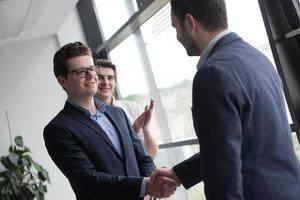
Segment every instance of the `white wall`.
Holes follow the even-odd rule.
[[[60,172],[54,164],[46,151],[42,134],[44,126],[52,119],[63,106],[66,97],[65,92],[61,89],[54,76],[52,66],[53,53],[57,50],[58,46],[55,36],[47,38],[8,45],[0,46],[0,91],[1,95],[0,104],[0,131],[1,135],[0,150],[0,155],[7,155],[10,142],[8,128],[6,122],[4,110],[7,110],[9,117],[13,136],[22,135],[26,146],[30,148],[32,152],[33,159],[41,164],[48,170],[52,184],[48,187],[49,191],[46,198],[50,200],[63,199],[75,199],[74,195],[65,177]]]
[[[33,159],[44,166],[49,172],[51,183],[48,187],[48,192],[46,196],[46,200],[68,199],[69,200],[76,199],[68,181],[55,165],[49,156],[45,147],[42,133],[45,125],[62,109],[66,99],[66,94],[56,81],[53,71],[53,66],[52,62],[53,56],[60,46],[70,42],[79,41],[86,42],[83,34],[76,7],[70,14],[59,30],[57,36],[22,42],[12,44],[0,45],[0,92],[1,96],[0,101],[0,156],[8,155],[8,148],[10,144],[9,133],[4,110],[8,111],[13,137],[17,135],[22,135],[26,146],[30,148],[32,152]],[[4,169],[0,163],[0,172]]]
[[[66,20],[58,31],[57,34],[59,45],[62,46],[68,43],[73,42],[80,41],[86,44],[87,44],[86,41],[82,27],[77,9],[74,9],[69,15]]]

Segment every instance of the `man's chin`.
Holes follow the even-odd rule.
[[[190,50],[186,50],[187,55],[190,56],[197,56],[199,55],[195,52]]]
[[[106,94],[100,93],[102,94],[96,93],[95,97],[101,100],[102,99],[107,99],[111,97],[111,95],[110,94]]]

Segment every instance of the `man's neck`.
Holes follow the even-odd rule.
[[[101,97],[97,95],[96,94],[96,98],[100,100],[106,104],[107,105],[112,105],[113,101],[113,97],[112,96],[110,97]]]
[[[85,109],[94,114],[96,113],[96,106],[94,100],[94,98],[93,97],[85,98],[75,98],[69,97],[72,101],[81,107]]]
[[[218,34],[224,30],[225,29],[217,29],[219,30],[211,31],[202,31],[199,37],[202,39],[199,39],[200,43],[199,42],[198,46],[200,50],[200,56],[203,52],[203,51],[210,41]]]

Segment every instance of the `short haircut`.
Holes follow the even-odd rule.
[[[115,78],[115,80],[117,80],[117,76],[116,65],[114,64],[110,61],[106,59],[102,59],[94,58],[94,64],[96,68],[100,68],[101,67],[105,68],[109,68],[113,70]]]
[[[228,29],[227,13],[226,9],[225,0],[171,0],[171,8],[172,14],[176,16],[179,20],[182,25],[185,19],[185,15],[188,13],[192,15],[201,24],[205,30],[209,31],[213,31],[219,29]]]
[[[71,59],[76,57],[88,55],[92,56],[92,52],[90,48],[86,45],[80,42],[76,42],[72,43],[69,43],[60,48],[55,54],[53,60],[54,67],[53,65],[53,67],[55,76],[62,76],[66,77],[67,76],[68,68],[67,62]]]

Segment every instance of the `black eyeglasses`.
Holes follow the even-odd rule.
[[[96,74],[96,68],[95,66],[91,66],[87,68],[80,68],[66,72],[68,73],[66,74],[71,73],[76,73],[76,75],[80,78],[85,78],[88,74],[88,72],[93,73],[91,74]]]

